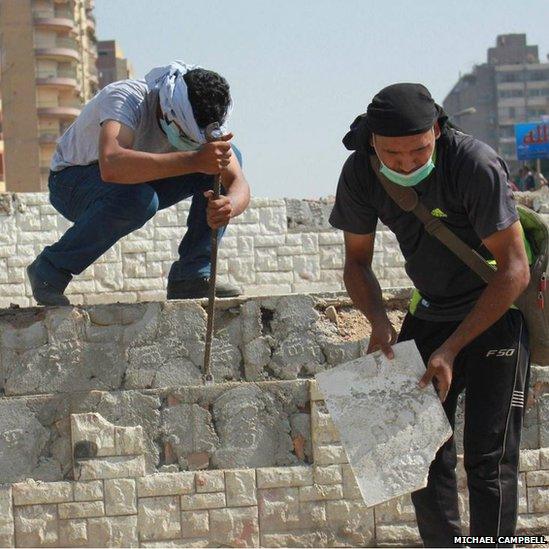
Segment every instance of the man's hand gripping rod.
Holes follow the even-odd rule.
[[[203,371],[203,380],[204,384],[213,384],[214,380],[211,370],[211,352],[213,335],[216,282],[218,241],[218,229],[211,229],[211,272],[209,280],[207,316],[207,327]],[[215,122],[207,126],[205,132],[206,138],[208,142],[219,140],[222,136],[219,123]],[[214,199],[218,199],[220,195],[220,175],[214,176]]]

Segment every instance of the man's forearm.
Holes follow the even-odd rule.
[[[236,217],[245,211],[249,204],[250,200],[250,190],[247,182],[243,175],[241,175],[232,182],[227,188],[226,196],[230,198],[232,207],[231,217]]]
[[[456,354],[498,320],[511,306],[524,290],[528,283],[528,275],[518,268],[514,270],[498,271],[492,281],[488,284],[471,311],[443,345]]]
[[[194,160],[195,152],[150,153],[128,149],[123,149],[100,160],[100,166],[102,179],[107,182],[123,184],[137,184],[164,178],[178,176],[197,172]]]
[[[382,292],[378,281],[370,266],[365,266],[358,262],[354,261],[346,260],[344,271],[344,282],[348,293],[354,304],[367,318],[373,324],[388,321],[382,298]]]

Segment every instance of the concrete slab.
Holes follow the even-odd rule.
[[[422,390],[416,385],[426,369],[414,341],[406,341],[393,346],[395,357],[391,362],[379,352],[352,361],[316,375],[319,388],[323,394],[329,411],[337,428],[366,505],[371,506],[424,487],[427,481],[428,468],[438,449],[451,435],[452,431],[433,386]]]

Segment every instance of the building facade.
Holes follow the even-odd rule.
[[[540,62],[537,46],[527,45],[526,34],[506,34],[497,37],[496,46],[488,49],[487,56],[487,63],[475,66],[471,73],[462,75],[443,102],[444,108],[451,116],[451,120],[465,131],[484,141],[494,148],[507,162],[512,172],[516,171],[520,164],[516,157],[514,127],[516,123],[539,121],[543,115],[549,114],[549,62]]]
[[[99,75],[99,89],[113,82],[133,77],[133,69],[130,63],[124,56],[123,52],[117,44],[115,40],[107,40],[97,42],[97,67]]]
[[[3,134],[5,145],[5,185],[7,191],[38,191],[46,189],[50,162],[58,138],[77,117],[83,104],[97,92],[99,83],[96,65],[97,52],[93,11],[93,0],[3,0],[0,4],[0,27],[3,58],[1,73],[1,86],[3,102]]]

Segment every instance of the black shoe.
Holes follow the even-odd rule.
[[[167,299],[197,299],[207,297],[209,288],[209,279],[204,277],[178,281],[168,280],[167,293]],[[227,283],[220,283],[219,281],[216,285],[216,297],[224,298],[231,297],[235,297],[240,295],[240,289]]]
[[[31,285],[33,295],[36,301],[39,305],[50,306],[59,306],[70,305],[69,299],[63,295],[63,291],[56,288],[46,281],[42,280],[36,273],[36,260],[25,269]]]

